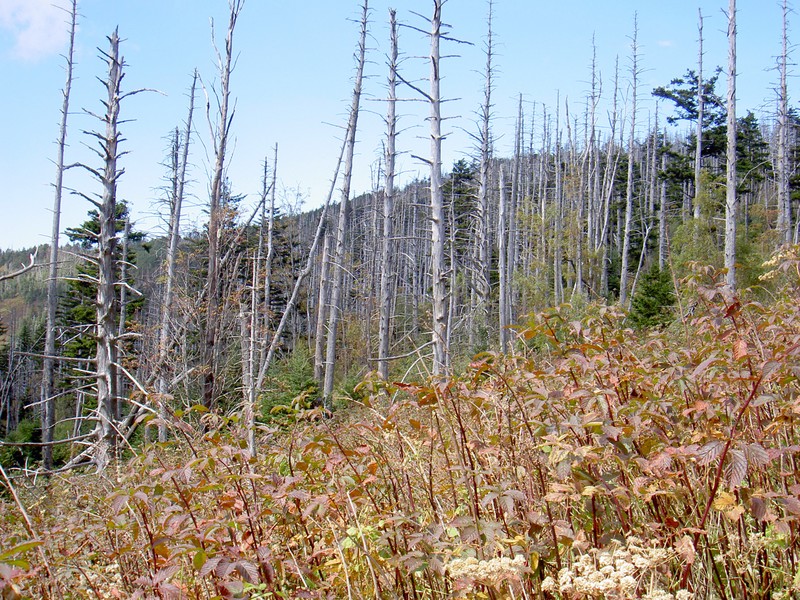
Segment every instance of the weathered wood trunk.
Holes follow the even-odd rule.
[[[728,61],[727,120],[727,154],[726,187],[725,234],[724,265],[727,270],[726,279],[726,285],[732,293],[736,291],[736,265],[737,249],[736,244],[738,209],[737,183],[736,128],[736,70],[737,66],[736,47],[736,0],[729,0],[728,25],[728,40],[729,44]]]
[[[336,358],[336,340],[342,302],[342,294],[344,270],[344,263],[346,256],[346,237],[349,212],[349,199],[352,176],[353,161],[366,55],[366,44],[368,19],[368,1],[364,0],[362,7],[362,14],[355,82],[345,140],[345,155],[340,207],[335,246],[334,251],[330,309],[327,332],[325,370],[323,386],[323,399],[328,404],[332,398]]]
[[[391,43],[388,84],[387,133],[386,149],[385,153],[386,169],[382,220],[383,230],[380,267],[380,304],[378,358],[378,373],[386,380],[389,375],[389,355],[391,332],[392,304],[394,273],[390,265],[395,244],[392,239],[394,234],[393,221],[395,217],[394,210],[394,181],[395,175],[397,123],[396,104],[397,98],[396,93],[398,58],[398,31],[396,11],[390,9],[390,35]]]
[[[230,112],[230,81],[233,64],[233,37],[237,21],[243,5],[243,0],[229,0],[229,20],[225,43],[225,55],[217,55],[220,80],[219,101],[216,130],[211,132],[215,159],[210,187],[208,235],[208,265],[205,331],[203,353],[204,376],[203,385],[203,405],[210,409],[215,407],[216,399],[216,373],[217,369],[216,348],[220,317],[220,238],[221,206],[224,184],[225,163],[231,125],[233,115]],[[207,111],[210,111],[210,103],[207,103]]]
[[[440,73],[440,50],[443,0],[434,0],[434,9],[431,21],[430,80],[429,102],[430,106],[430,201],[431,247],[432,307],[432,339],[434,352],[432,373],[440,376],[448,371],[449,365],[449,354],[447,346],[448,332],[447,276],[445,261],[445,219],[442,180],[442,151]]]
[[[122,172],[117,169],[118,145],[119,141],[118,122],[121,96],[120,87],[123,71],[123,61],[119,54],[119,39],[117,30],[109,37],[110,49],[107,57],[109,70],[106,85],[108,96],[106,103],[107,112],[105,116],[106,130],[101,142],[105,159],[104,169],[101,176],[103,187],[101,202],[97,205],[99,226],[98,241],[98,273],[96,299],[96,348],[95,357],[98,429],[99,437],[94,459],[98,470],[103,470],[111,459],[118,439],[117,425],[114,418],[114,405],[116,401],[116,343],[117,315],[115,297],[115,276],[117,240],[116,225],[116,195],[117,181]]]
[[[63,190],[64,161],[67,135],[67,125],[73,76],[75,39],[77,15],[77,0],[72,0],[70,11],[69,43],[66,55],[66,81],[63,90],[63,97],[61,111],[61,119],[57,144],[56,177],[54,184],[54,197],[52,231],[50,244],[49,273],[47,292],[47,305],[41,397],[42,403],[42,442],[45,444],[42,449],[42,464],[45,471],[53,468],[53,452],[51,444],[54,440],[55,418],[55,385],[56,323],[58,299],[58,272],[61,205]]]

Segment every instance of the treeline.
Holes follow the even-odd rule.
[[[532,312],[569,302],[577,312],[589,302],[619,303],[637,326],[668,324],[680,282],[697,262],[736,270],[738,290],[757,284],[763,262],[781,245],[798,241],[798,116],[787,109],[785,89],[778,102],[776,122],[760,123],[752,112],[734,120],[716,87],[719,69],[710,77],[692,71],[655,90],[638,90],[638,49],[634,35],[629,77],[616,71],[612,93],[603,97],[593,68],[591,91],[579,113],[567,103],[525,111],[520,100],[511,157],[496,156],[492,124],[494,53],[489,18],[484,97],[473,158],[460,160],[446,174],[441,164],[440,42],[449,40],[439,0],[430,19],[431,65],[430,91],[413,87],[431,107],[431,177],[396,186],[394,160],[399,151],[394,87],[407,81],[398,71],[395,14],[388,79],[386,150],[374,191],[352,199],[350,190],[368,32],[368,3],[363,3],[353,95],[337,170],[324,206],[304,214],[282,206],[276,192],[278,151],[264,161],[261,193],[255,206],[245,203],[226,176],[227,150],[234,121],[230,105],[235,33],[243,2],[231,0],[225,43],[218,57],[218,88],[209,107],[211,164],[208,218],[202,229],[181,235],[181,207],[185,194],[189,148],[196,140],[193,118],[197,73],[193,79],[186,121],[171,135],[163,210],[168,236],[148,241],[116,196],[120,106],[123,70],[116,31],[109,39],[104,126],[90,135],[100,142],[99,165],[85,168],[97,178],[103,193],[86,197],[94,206],[84,224],[66,231],[78,260],[72,275],[62,269],[52,327],[42,318],[6,336],[0,428],[19,445],[4,445],[18,466],[43,461],[45,468],[106,464],[115,454],[144,437],[167,440],[186,418],[212,419],[221,414],[238,414],[252,453],[256,453],[258,425],[296,403],[335,409],[360,393],[357,383],[372,370],[393,381],[451,374],[482,350],[513,353],[519,342],[513,328]],[[659,113],[643,117],[635,99],[651,93],[662,99]],[[6,281],[5,286],[42,280],[42,270]],[[42,331],[52,333],[51,349],[42,344]],[[671,126],[682,121],[694,126],[690,132]],[[601,101],[613,108],[601,119]],[[731,193],[738,203],[731,214]]]

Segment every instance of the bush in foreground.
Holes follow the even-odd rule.
[[[608,307],[592,307],[584,319],[565,321],[561,309],[534,317],[520,336],[536,343],[536,351],[505,358],[488,353],[476,358],[464,376],[421,384],[364,382],[362,407],[328,420],[318,409],[299,413],[287,427],[261,430],[259,456],[250,457],[232,422],[196,440],[188,433],[183,443],[155,446],[104,479],[89,475],[51,481],[48,489],[20,490],[46,496],[28,500],[32,529],[46,544],[42,560],[31,548],[19,551],[19,574],[8,582],[34,597],[95,598],[643,598],[658,599],[791,597],[798,592],[800,493],[798,376],[800,372],[800,304],[795,291],[769,307],[728,298],[721,287],[692,282],[697,304],[690,321],[672,323],[668,330],[639,333],[623,327],[624,315]],[[3,540],[20,542],[28,534],[11,505],[3,511]]]

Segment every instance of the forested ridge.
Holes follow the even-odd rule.
[[[705,56],[701,13],[699,61],[656,89],[640,89],[643,65],[635,23],[627,68],[617,65],[601,86],[600,65],[592,64],[590,90],[581,107],[519,104],[511,156],[495,155],[493,92],[497,68],[492,26],[493,2],[488,2],[483,101],[471,132],[476,145],[452,166],[441,165],[447,100],[440,92],[447,44],[461,43],[445,23],[450,4],[439,0],[410,26],[391,11],[384,101],[386,137],[371,193],[351,194],[358,128],[373,17],[365,0],[360,6],[353,86],[338,162],[326,201],[313,211],[278,194],[279,146],[265,158],[258,202],[246,201],[226,175],[235,128],[235,66],[237,20],[247,17],[242,0],[228,0],[228,19],[215,47],[217,72],[212,95],[194,73],[186,112],[169,138],[162,214],[168,233],[157,237],[138,230],[129,205],[117,197],[127,98],[147,90],[125,91],[118,31],[101,52],[103,71],[94,165],[65,163],[72,56],[69,52],[57,173],[80,168],[96,181],[96,189],[71,191],[88,202],[86,222],[65,228],[58,220],[62,184],[57,180],[52,242],[30,250],[0,252],[0,592],[3,598],[653,598],[788,598],[800,595],[800,481],[797,430],[800,336],[800,118],[789,102],[787,78],[790,62],[786,2],[774,116],[762,119],[736,105],[736,3],[729,0],[728,57]],[[407,93],[428,105],[426,177],[401,182],[394,163],[404,144],[395,104]],[[202,134],[209,157],[206,221],[192,231],[181,222],[190,149]],[[411,78],[402,59],[398,33],[406,27],[430,43],[426,79]],[[645,95],[660,99],[653,115],[640,108]]]

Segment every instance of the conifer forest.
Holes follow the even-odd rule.
[[[0,250],[0,599],[448,598],[598,600],[800,599],[800,113],[792,96],[792,6],[785,0],[775,1],[775,90],[768,113],[737,104],[737,0],[720,0],[728,29],[704,29],[704,12],[697,14],[698,59],[655,88],[640,83],[647,65],[633,14],[627,56],[608,66],[588,56],[587,95],[551,106],[519,100],[516,115],[496,114],[496,79],[503,68],[492,17],[507,0],[486,0],[482,39],[465,40],[447,23],[460,1],[428,0],[425,15],[401,9],[379,15],[366,0],[348,0],[360,17],[346,29],[353,47],[352,93],[337,130],[341,144],[324,202],[307,210],[277,193],[282,149],[275,143],[262,161],[260,196],[246,200],[228,174],[237,135],[237,29],[255,0],[219,0],[226,16],[212,30],[213,71],[186,77],[186,102],[160,160],[166,183],[158,209],[165,233],[140,231],[132,207],[116,193],[126,165],[125,131],[132,97],[151,90],[127,88],[124,27],[109,32],[90,77],[72,73],[81,2],[69,0],[68,37],[52,185],[52,234],[48,243],[24,251]],[[460,44],[480,45],[484,62],[472,66],[483,93],[470,118],[451,123],[446,73]],[[380,111],[385,130],[376,164],[356,149],[364,111]],[[94,129],[81,132],[71,126],[73,85],[95,86]],[[472,145],[446,165],[448,130],[465,128]],[[86,203],[81,224],[61,222],[61,202],[69,195]],[[510,154],[498,153],[497,119],[513,124]],[[422,108],[414,135],[425,141],[410,151],[408,102]],[[354,171],[373,169],[373,190],[354,194]],[[194,227],[185,221],[190,186],[204,216]],[[421,170],[412,178],[398,166],[398,157],[413,152]],[[703,50],[709,36],[725,37],[724,56]],[[70,153],[81,142],[92,148],[91,161],[77,163]],[[208,158],[203,174],[189,159],[200,144]],[[69,190],[64,179],[81,172],[87,187]],[[380,81],[364,74],[370,63],[384,70]]]

